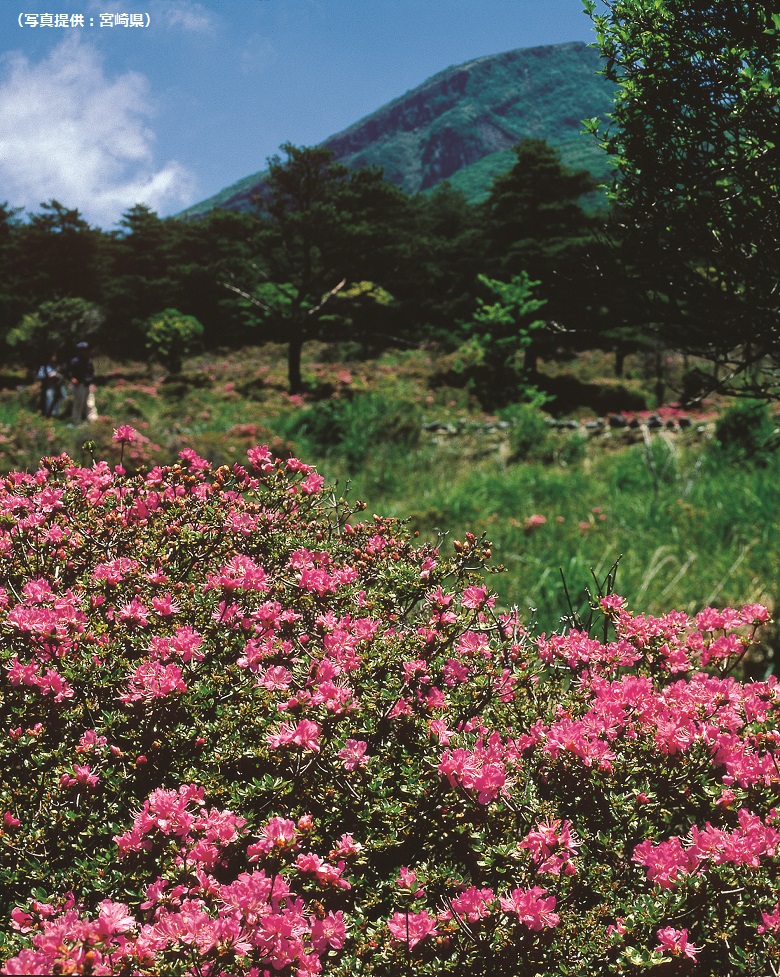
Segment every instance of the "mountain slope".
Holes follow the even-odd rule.
[[[336,160],[352,167],[380,166],[386,178],[411,194],[427,190],[448,179],[473,201],[485,195],[494,176],[510,167],[515,160],[510,148],[525,137],[544,138],[560,151],[565,164],[587,169],[600,179],[608,172],[606,159],[593,137],[581,133],[581,119],[606,115],[612,108],[613,86],[597,73],[600,61],[596,50],[580,42],[521,49],[479,58],[445,70],[320,144],[332,149]],[[263,183],[263,171],[246,177],[179,215],[191,218],[216,207],[246,211]]]

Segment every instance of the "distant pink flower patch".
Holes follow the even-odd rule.
[[[527,535],[531,534],[535,530],[539,528],[547,523],[547,519],[544,515],[538,514],[533,514],[525,518],[524,523],[524,530]]]

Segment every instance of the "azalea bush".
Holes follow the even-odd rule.
[[[0,818],[0,972],[266,976],[450,974],[464,977],[617,973],[755,975],[780,971],[780,817],[777,812],[780,691],[775,678],[742,684],[733,674],[770,615],[761,604],[653,617],[634,613],[608,587],[594,594],[591,618],[560,634],[533,634],[514,610],[500,611],[486,583],[487,546],[472,535],[454,543],[452,555],[416,544],[402,525],[340,500],[309,465],[255,446],[244,465],[216,468],[188,449],[174,465],[132,475],[104,460],[82,468],[65,456],[45,459],[37,471],[11,473],[0,486],[0,696]],[[117,452],[132,444],[136,434],[127,426],[116,431]]]

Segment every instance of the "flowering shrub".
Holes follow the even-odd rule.
[[[489,552],[473,535],[455,544],[452,558],[413,543],[399,523],[347,506],[307,464],[251,448],[247,465],[216,469],[188,449],[176,465],[131,477],[103,462],[81,469],[63,455],[0,483],[0,763],[0,904],[2,973],[334,975],[359,974],[547,975],[615,973],[766,975],[780,964],[780,817],[777,812],[780,691],[774,678],[742,684],[731,673],[769,616],[761,605],[652,618],[633,614],[615,594],[599,598],[600,632],[532,635],[513,611],[499,613],[481,575]],[[131,445],[133,430],[120,427],[114,440]]]

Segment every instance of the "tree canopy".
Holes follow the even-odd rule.
[[[729,366],[732,378],[761,363],[763,370],[780,363],[777,283],[780,270],[780,2],[757,4],[749,0],[615,0],[597,8],[594,0],[583,1],[594,22],[604,62],[603,73],[618,85],[614,111],[606,124],[594,119],[589,123],[615,161],[617,175],[611,192],[625,218],[626,241],[635,260],[641,261],[652,310],[666,336],[673,335],[675,344]],[[764,389],[779,384],[762,381]]]

